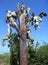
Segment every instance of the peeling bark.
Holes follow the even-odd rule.
[[[20,30],[21,34],[20,45],[20,65],[27,65],[27,48],[25,44],[26,44],[26,29],[25,20],[25,16],[22,14],[20,17]]]

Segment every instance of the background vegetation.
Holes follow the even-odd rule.
[[[7,54],[8,53],[0,55],[0,65],[20,65],[20,57],[19,52],[20,54],[19,50],[20,50],[19,44],[20,46],[19,41],[18,35],[14,34],[12,34],[11,39],[9,41],[8,47],[10,47],[10,52],[11,53]],[[28,65],[48,65],[48,44],[42,45],[44,46],[39,46],[38,48],[38,44],[39,45],[37,41],[36,46],[35,48],[34,45],[30,46],[28,44],[28,56],[27,61],[28,59]]]

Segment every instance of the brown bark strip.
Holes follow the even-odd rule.
[[[25,16],[23,14],[20,16],[20,33],[21,33],[21,37],[22,37],[22,39],[20,39],[20,65],[27,65],[27,48],[25,44],[26,43],[26,25],[25,25]],[[23,40],[22,40],[23,39]]]

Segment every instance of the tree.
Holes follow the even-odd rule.
[[[10,47],[10,56],[11,54],[10,59],[10,64],[13,65],[13,64],[16,65],[20,65],[20,54],[19,49],[20,51],[20,45],[18,37],[19,36],[15,34],[17,33],[15,33],[11,35],[11,39],[9,41],[8,47]],[[33,45],[31,46],[28,45],[28,53],[27,57],[28,65],[33,64],[34,64],[36,56],[36,51]]]
[[[48,45],[47,44],[39,47],[37,49],[37,47],[39,43],[37,40],[35,48],[34,45],[29,45],[28,43],[28,53],[27,57],[28,65],[47,65],[48,63]],[[11,52],[10,61],[11,65],[14,65],[12,64],[16,65],[20,65],[20,51],[19,53],[20,48],[20,44],[19,40],[18,35],[17,36],[15,32],[14,34],[11,35],[11,38],[10,38],[8,47],[10,47],[10,54]],[[44,43],[45,43],[45,42],[44,41]]]
[[[20,44],[19,43],[18,34],[17,36],[14,32],[14,34],[12,34],[10,39],[9,42],[8,47],[10,47],[10,64],[13,65],[20,65],[20,51],[19,53],[20,49]]]
[[[26,8],[24,4],[22,3],[20,4],[18,4],[18,10],[15,12],[13,12],[9,10],[6,12],[8,12],[6,17],[6,21],[5,22],[7,23],[8,27],[8,31],[7,35],[3,38],[3,42],[8,39],[10,38],[11,34],[12,30],[11,32],[11,27],[15,28],[19,36],[20,42],[20,65],[27,65],[27,50],[26,43],[28,38],[29,42],[31,42],[33,44],[34,43],[34,39],[30,36],[30,32],[29,25],[31,21],[33,26],[34,26],[35,30],[38,28],[39,28],[39,22],[43,21],[42,20],[42,17],[45,16],[47,16],[47,14],[43,12],[42,12],[37,16],[36,17],[34,13],[33,12],[31,16],[28,15],[30,10],[30,8]],[[18,25],[16,22],[17,18],[18,20]]]
[[[44,45],[40,47],[37,52],[37,61],[38,63],[36,64],[40,65],[38,64],[43,65],[48,65],[48,45]]]

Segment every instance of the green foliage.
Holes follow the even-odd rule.
[[[14,34],[12,34],[11,39],[9,41],[9,45],[8,45],[10,48],[10,54],[11,52],[10,60],[10,64],[13,65],[19,65],[20,63],[20,57],[19,52],[20,46],[19,42],[18,35],[17,36],[14,32]]]
[[[45,46],[42,46],[38,49],[37,54],[37,59],[38,63],[41,63],[41,65],[48,65],[48,45],[43,45]]]
[[[29,46],[28,49],[28,65],[31,65],[35,63],[36,55],[35,47],[34,49],[33,46]]]
[[[27,60],[28,60],[28,65],[48,65],[48,45],[43,45],[43,46],[41,46],[37,49],[34,46],[28,46],[28,57]],[[18,42],[16,42],[17,39],[14,37],[14,35],[11,36],[14,37],[14,40],[13,40],[13,38],[12,38],[12,43],[10,44],[10,51],[11,51],[11,54],[4,54],[4,55],[0,55],[0,65],[2,65],[2,63],[4,63],[4,65],[13,65],[14,64],[14,65],[20,65],[20,55],[19,54],[20,47],[19,47],[20,44],[19,44],[19,39]],[[19,37],[16,36],[17,38]],[[16,35],[16,34],[15,34]],[[16,40],[15,39],[16,39]],[[10,40],[11,41],[11,40]],[[15,41],[14,40],[15,40]],[[10,64],[11,63],[11,64]]]
[[[32,46],[28,46],[28,57],[27,60],[28,58],[27,62],[28,60],[28,65],[48,65],[48,45],[44,45],[39,47],[37,46],[39,46],[39,42],[38,41],[36,42],[37,44],[35,48],[32,44]],[[20,46],[19,42],[18,35],[14,34],[12,34],[11,39],[9,41],[9,45],[11,54],[10,61],[11,65],[20,65],[20,53],[19,49],[20,51]],[[38,50],[37,48],[38,47]]]
[[[10,54],[3,54],[1,55],[0,53],[0,65],[10,65]]]
[[[20,53],[19,49],[20,51],[20,46],[19,42],[18,35],[14,34],[12,34],[11,39],[9,41],[10,50],[11,54],[10,61],[11,65],[14,65],[12,64],[16,65],[20,65]],[[36,53],[35,48],[32,46],[28,46],[28,65],[33,64],[35,61],[36,54],[35,56]]]

